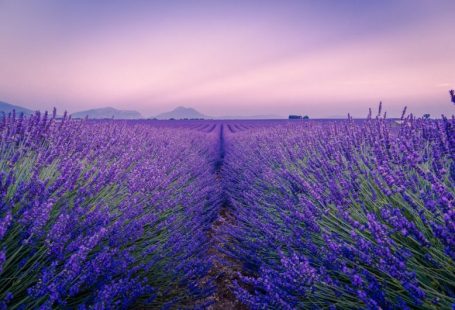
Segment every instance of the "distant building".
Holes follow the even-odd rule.
[[[302,116],[300,115],[289,115],[288,119],[293,120],[303,120],[301,119],[305,120],[309,119],[309,116],[307,115]]]

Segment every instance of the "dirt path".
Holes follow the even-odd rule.
[[[210,298],[214,303],[208,309],[214,310],[229,309],[247,309],[244,305],[239,302],[232,291],[232,282],[238,277],[237,275],[241,270],[241,266],[240,262],[234,260],[220,250],[230,241],[225,232],[228,227],[235,223],[235,218],[232,214],[232,209],[229,205],[229,201],[225,192],[223,190],[222,195],[222,204],[217,219],[212,225],[209,235],[213,244],[208,254],[214,258],[214,264],[209,275],[215,278],[216,290],[214,295]],[[223,166],[225,153],[224,142],[224,127],[221,123],[220,130],[219,159],[215,164],[215,171],[218,181],[222,188],[222,180],[221,171]]]

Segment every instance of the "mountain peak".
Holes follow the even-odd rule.
[[[210,118],[191,107],[189,107],[179,106],[174,109],[173,110],[168,112],[162,113],[156,116],[156,118],[161,119],[203,119]]]
[[[105,108],[100,108],[87,110],[78,112],[71,114],[72,118],[83,118],[87,117],[91,119],[107,119],[111,118],[118,119],[139,119],[143,117],[139,112],[130,110],[121,110],[111,107],[103,107]]]
[[[22,113],[25,115],[29,115],[33,114],[33,111],[29,109],[19,106],[14,105],[4,102],[0,101],[0,112],[5,112],[3,113],[7,114],[15,110],[16,114],[18,114]]]

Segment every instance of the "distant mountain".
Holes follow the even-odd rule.
[[[2,111],[3,112],[6,114],[7,114],[15,110],[17,115],[18,115],[21,113],[23,113],[25,115],[30,115],[34,113],[35,112],[31,110],[26,108],[14,105],[5,102],[1,102],[0,100],[0,115]]]
[[[173,110],[169,112],[162,113],[156,116],[157,119],[203,119],[212,118],[205,115],[192,108],[180,107],[178,107]]]
[[[211,116],[205,115],[194,109],[189,107],[184,107],[180,106],[169,112],[162,113],[156,116],[157,119],[164,119],[162,120],[171,119],[177,119],[175,120],[184,119],[209,119],[230,120],[241,119],[245,120],[252,119],[284,119],[287,117],[275,115],[264,115],[242,116]]]
[[[143,117],[139,112],[135,111],[125,110],[119,110],[111,107],[102,108],[94,109],[78,112],[71,114],[71,118],[85,118],[86,116],[90,119],[108,119],[112,118],[117,119],[139,119]]]

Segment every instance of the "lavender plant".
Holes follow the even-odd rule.
[[[252,309],[304,309],[308,308],[369,309],[450,308],[455,304],[455,162],[455,119],[439,120],[419,119],[409,115],[399,123],[384,118],[379,111],[378,117],[365,120],[291,122],[277,126],[260,126],[244,131],[228,130],[226,137],[226,152],[223,177],[236,221],[225,232],[232,244],[226,244],[224,249],[233,258],[243,263],[243,271],[235,285],[235,292],[238,298]]]
[[[88,307],[102,308],[125,307],[141,304],[152,306],[179,305],[205,297],[211,290],[210,282],[201,287],[201,281],[212,264],[204,255],[209,245],[206,232],[216,214],[217,189],[210,168],[216,159],[212,148],[217,142],[217,134],[182,128],[167,127],[161,128],[151,121],[84,121],[55,118],[55,110],[52,116],[37,114],[29,118],[18,117],[13,113],[0,119],[0,308],[51,308],[56,306],[82,309]]]

